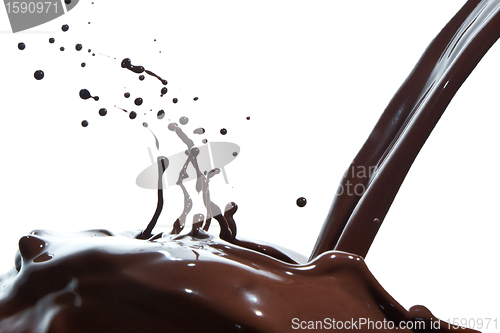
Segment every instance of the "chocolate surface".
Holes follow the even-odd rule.
[[[15,270],[1,279],[0,328],[2,332],[182,332],[289,332],[294,317],[308,322],[331,318],[346,322],[363,318],[375,322],[390,321],[397,325],[403,321],[408,325],[426,319],[421,315],[431,316],[424,307],[416,307],[407,312],[382,288],[370,273],[361,257],[347,253],[335,251],[326,252],[310,263],[300,265],[288,264],[273,258],[224,241],[203,233],[201,237],[185,236],[164,236],[151,241],[134,239],[135,233],[116,235],[104,230],[91,230],[72,234],[60,234],[43,231],[35,231],[21,239]],[[442,323],[442,329],[422,330],[426,332],[448,332],[447,324]],[[440,323],[433,317],[427,321],[428,328],[432,321]]]

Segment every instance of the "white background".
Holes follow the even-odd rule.
[[[154,138],[140,123],[146,120],[160,140],[160,154],[168,156],[186,149],[166,127],[169,121],[188,116],[190,123],[183,127],[187,133],[200,126],[206,129],[205,136],[190,135],[198,146],[202,140],[235,142],[242,148],[239,157],[226,168],[229,186],[218,175],[211,184],[213,200],[222,208],[231,200],[240,205],[236,217],[239,237],[268,241],[309,256],[341,177],[394,93],[407,76],[428,44],[465,2],[440,0],[412,1],[123,1],[81,1],[71,12],[51,22],[22,33],[12,34],[4,11],[0,10],[1,184],[0,222],[2,226],[0,272],[11,268],[18,239],[33,229],[55,229],[74,230],[101,228],[116,230],[145,228],[156,207],[156,192],[135,186],[135,177],[151,163],[147,147],[154,149]],[[414,164],[367,257],[367,264],[383,286],[406,308],[423,303],[439,318],[498,318],[500,291],[498,287],[499,223],[498,130],[500,105],[497,99],[500,49],[498,44],[492,48],[455,97]],[[170,187],[166,192],[166,204],[158,230],[167,230],[182,210],[181,190]],[[169,93],[160,99],[161,83],[150,75],[141,83],[135,74],[119,66],[125,56],[168,80]],[[77,94],[84,87],[101,99],[82,101]],[[189,182],[196,212],[204,213],[203,204]],[[113,105],[139,112],[140,117],[133,121]],[[309,201],[303,209],[296,206],[295,200],[302,195]],[[43,69],[46,77],[39,82],[32,77],[36,70]],[[159,109],[166,110],[166,118],[160,121],[154,116]],[[136,96],[146,100],[140,108],[132,104]],[[106,107],[109,115],[100,118],[98,109]],[[16,49],[19,41],[28,45],[24,51]],[[91,124],[85,129],[79,124],[85,118]],[[84,51],[76,52],[75,43],[83,44]],[[69,32],[60,31],[63,24],[71,26]],[[218,132],[223,127],[229,131],[225,137]],[[127,100],[122,96],[127,90],[133,96]],[[54,44],[47,43],[50,37],[57,39]]]

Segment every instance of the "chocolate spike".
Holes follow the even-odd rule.
[[[163,196],[163,184],[162,180],[163,174],[167,168],[169,163],[168,159],[162,155],[157,158],[158,168],[158,196],[157,207],[155,212],[151,220],[146,229],[136,236],[137,239],[149,239],[152,235],[152,231],[156,224],[163,208],[164,201]]]

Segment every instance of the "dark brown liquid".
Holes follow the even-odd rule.
[[[36,80],[40,80],[44,78],[44,72],[41,70],[37,70],[36,72],[35,70],[34,76]]]
[[[92,96],[90,92],[86,89],[81,89],[79,93],[80,98],[84,99],[85,100],[92,98],[93,99],[96,101],[100,100],[98,96]]]
[[[500,36],[499,1],[488,0],[484,1],[475,0],[467,2],[464,6],[431,43],[411,73],[390,102],[364,145],[349,167],[339,186],[343,187],[360,185],[365,189],[362,195],[350,195],[346,193],[336,196],[315,247],[311,259],[326,251],[334,249],[358,254],[365,257],[405,177],[418,153],[453,97],[462,84],[485,54]],[[358,178],[356,173],[348,171],[360,168],[369,169],[375,167],[370,177]]]
[[[21,239],[18,260],[18,270],[3,278],[4,296],[0,301],[0,332],[36,332],[43,328],[53,333],[68,332],[76,333],[103,332],[147,333],[154,332],[289,332],[293,318],[300,317],[309,320],[322,320],[333,315],[337,321],[353,319],[353,315],[376,321],[415,321],[422,316],[412,311],[408,312],[386,293],[370,273],[363,260],[358,256],[340,252],[328,252],[306,265],[292,265],[224,241],[200,231],[198,235],[163,236],[151,241],[134,239],[133,235],[115,235],[105,230],[93,230],[74,234],[60,234],[38,231]]]
[[[20,239],[15,269],[0,279],[0,332],[48,332],[53,333],[78,332],[290,332],[294,318],[310,321],[321,321],[327,318],[348,322],[361,318],[375,322],[389,321],[396,326],[401,322],[424,323],[426,328],[414,332],[450,332],[448,324],[438,321],[425,307],[416,306],[407,311],[384,290],[368,270],[363,259],[415,157],[457,90],[483,56],[500,35],[499,1],[475,1],[468,2],[435,39],[389,105],[351,166],[376,166],[376,172],[371,179],[358,179],[348,171],[343,183],[363,184],[367,190],[361,196],[340,196],[336,198],[310,261],[302,264],[290,254],[270,246],[238,239],[235,219],[237,205],[231,202],[222,210],[210,199],[209,180],[218,174],[217,168],[202,174],[197,164],[198,149],[176,123],[168,125],[187,146],[186,166],[191,164],[197,172],[196,190],[202,194],[207,212],[206,219],[200,214],[194,215],[191,232],[182,236],[178,233],[186,227],[185,214],[190,198],[185,196],[185,208],[169,235],[153,232],[163,207],[162,176],[168,166],[168,160],[162,156],[157,159],[158,177],[157,207],[150,222],[143,231],[117,235],[105,230],[94,230],[65,235],[41,231],[36,231]],[[208,233],[212,217],[219,223],[220,233],[218,237]],[[187,167],[179,173],[178,186],[186,178]],[[135,71],[137,66],[122,62],[122,66]],[[84,99],[91,98],[87,90],[84,95]]]

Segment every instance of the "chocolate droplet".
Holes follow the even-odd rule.
[[[26,46],[25,43],[21,42],[18,44],[18,49],[20,50],[24,50]]]
[[[100,100],[98,96],[91,96],[90,92],[86,89],[81,89],[79,93],[79,95],[82,99],[87,100],[87,99],[92,98],[96,101]]]
[[[175,131],[177,127],[177,124],[175,123],[169,123],[168,128],[170,131]]]
[[[173,98],[172,102],[174,103],[174,104],[178,102],[178,99],[177,98]]]
[[[55,42],[55,39],[53,38],[49,38],[49,43],[51,43],[51,44]]]
[[[107,113],[107,109],[103,108],[102,107],[99,111],[99,115],[101,116],[105,116]]]
[[[227,134],[227,130],[224,128],[223,127],[220,131],[220,132],[222,135],[226,135]]]
[[[139,80],[143,81],[145,78],[145,76],[144,75],[140,75],[139,78]]]
[[[66,32],[67,31],[69,30],[69,26],[66,24],[61,27],[62,31]]]
[[[142,105],[143,101],[143,99],[141,98],[137,98],[134,100],[134,104],[138,106]]]
[[[85,67],[86,65],[86,64],[84,61],[82,64],[81,62],[81,67]]]
[[[165,114],[164,110],[160,110],[159,112],[158,110],[157,117],[159,119],[163,119],[165,115]]]
[[[77,51],[81,51],[82,49],[82,45],[80,44],[76,44],[75,48]]]
[[[304,207],[306,205],[307,201],[304,197],[299,197],[301,198],[298,198],[296,202],[297,206],[302,207]]]
[[[186,125],[187,124],[189,120],[188,118],[183,116],[183,117],[180,118],[179,121],[182,125]]]
[[[89,123],[88,122],[87,120],[83,120],[81,123],[81,124],[83,127],[87,127]]]
[[[40,80],[44,78],[44,72],[42,70],[39,70],[35,71],[34,75],[35,79]]]
[[[130,94],[131,93],[128,92],[124,93],[124,97],[127,98],[131,97],[130,96]]]
[[[91,98],[91,96],[90,92],[86,89],[81,89],[79,93],[79,96],[83,99],[85,100]]]
[[[199,148],[195,147],[194,147],[190,149],[190,152],[191,156],[196,157],[199,155]]]
[[[131,111],[129,115],[130,120],[131,119],[135,119],[137,115],[138,114],[134,111]]]
[[[205,129],[203,128],[198,128],[194,130],[193,133],[196,134],[203,134],[205,133]]]

